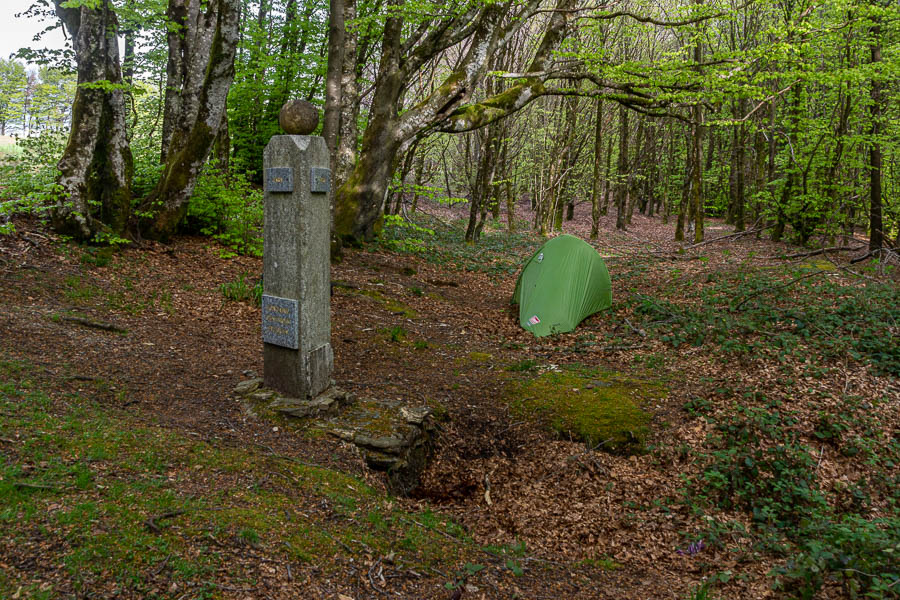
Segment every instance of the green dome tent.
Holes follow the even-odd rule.
[[[562,235],[547,241],[525,265],[518,278],[512,302],[519,304],[519,320],[522,327],[539,337],[572,331],[584,318],[611,305],[611,284],[609,274],[604,262],[594,248],[579,238],[569,235]]]

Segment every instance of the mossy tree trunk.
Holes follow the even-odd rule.
[[[62,0],[54,0],[56,13],[71,36],[77,65],[78,84],[72,110],[72,124],[67,144],[58,166],[60,173],[57,182],[60,188],[59,201],[51,208],[51,218],[55,230],[84,240],[96,239],[104,234],[119,235],[126,230],[130,213],[133,160],[127,137],[124,91],[118,44],[118,21],[110,0],[102,0],[93,9],[87,6],[67,7]]]
[[[174,233],[187,210],[187,204],[197,179],[208,158],[222,126],[228,92],[234,77],[234,61],[239,32],[240,0],[211,0],[204,6],[189,0],[169,0],[168,15],[170,22],[166,99],[161,157],[165,166],[157,185],[141,207],[154,215],[144,233],[150,237],[165,239]]]
[[[364,133],[358,159],[345,181],[336,189],[334,201],[334,225],[336,237],[345,242],[354,243],[372,239],[380,225],[382,214],[381,208],[398,153],[424,131],[434,128],[449,132],[472,131],[518,110],[544,92],[541,78],[566,25],[573,17],[571,10],[572,0],[558,0],[556,10],[546,22],[542,40],[523,79],[506,90],[474,104],[468,104],[472,94],[487,72],[490,57],[515,39],[515,34],[531,21],[525,15],[533,14],[541,4],[540,0],[530,0],[521,6],[492,3],[474,5],[462,14],[450,14],[426,27],[414,27],[410,38],[404,40],[403,32],[410,32],[402,16],[404,0],[394,0],[388,3],[380,62],[375,79],[375,89],[367,127]],[[424,66],[447,49],[465,41],[467,49],[455,68],[426,99],[400,114],[400,99],[409,82]]]

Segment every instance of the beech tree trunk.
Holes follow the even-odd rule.
[[[95,9],[84,6],[69,9],[62,0],[54,0],[56,12],[71,36],[77,65],[78,83],[72,110],[72,125],[66,148],[58,165],[60,173],[57,182],[61,191],[58,202],[51,209],[52,224],[57,231],[84,240],[102,240],[103,234],[119,235],[125,232],[130,214],[133,159],[127,139],[123,81],[118,48],[118,22],[110,0],[102,0]]]
[[[882,151],[879,137],[881,133],[881,91],[882,85],[877,72],[871,82],[870,134],[871,138],[869,169],[870,181],[869,226],[869,252],[874,252],[881,249],[884,243],[882,205]],[[876,65],[882,61],[881,34],[881,27],[877,22],[871,29],[873,40],[871,47],[871,64]]]
[[[187,0],[169,0],[168,15],[170,19],[168,77],[161,156],[165,166],[159,181],[144,203],[144,209],[156,214],[145,233],[150,237],[164,239],[173,234],[187,210],[187,204],[197,179],[208,158],[222,125],[228,92],[234,77],[234,61],[239,32],[240,0],[209,0],[203,13],[200,3]]]
[[[344,48],[346,35],[344,16],[345,6],[343,0],[330,0],[329,19],[328,54],[325,88],[325,104],[322,135],[325,140],[331,156],[331,165],[337,165],[337,145],[340,126],[340,113],[342,89],[342,67],[344,59]]]
[[[359,71],[362,62],[358,51],[359,35],[356,27],[344,33],[344,46],[340,71],[340,90],[338,112],[337,126],[337,140],[333,173],[335,189],[340,188],[348,179],[356,163],[358,143],[358,117],[360,108],[359,97]],[[345,23],[356,18],[357,13],[356,0],[344,0],[343,5],[343,19]]]

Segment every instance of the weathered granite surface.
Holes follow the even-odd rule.
[[[333,367],[333,353],[330,342],[330,193],[313,191],[313,169],[328,171],[329,157],[327,146],[321,137],[294,135],[273,136],[263,153],[265,170],[276,169],[283,184],[286,177],[282,171],[291,170],[291,185],[285,188],[269,184],[265,191],[264,212],[264,247],[263,306],[269,310],[263,314],[264,358],[264,378],[266,386],[286,396],[307,399],[317,396],[328,388]]]

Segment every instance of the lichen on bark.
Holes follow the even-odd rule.
[[[164,168],[156,187],[142,203],[142,213],[153,215],[144,225],[144,235],[164,240],[173,234],[186,213],[189,200],[201,171],[209,156],[222,125],[228,92],[234,77],[234,61],[238,41],[240,6],[239,0],[209,0],[205,12],[187,0],[169,0],[169,12],[184,18],[177,35],[170,38],[170,64],[167,70],[169,79],[167,96],[166,121],[177,124],[177,128],[163,148]]]

